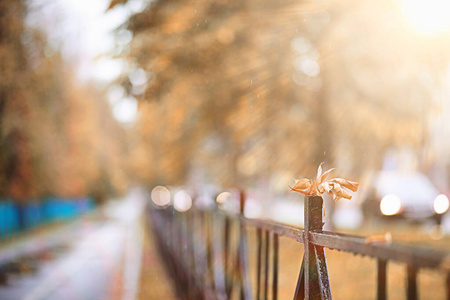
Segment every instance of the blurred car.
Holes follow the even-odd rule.
[[[401,217],[413,219],[424,219],[432,217],[438,217],[448,211],[449,207],[449,200],[447,196],[440,193],[437,189],[424,174],[417,172],[402,173],[394,171],[381,171],[376,173],[372,181],[371,191],[363,204],[363,208],[365,216],[372,216]]]

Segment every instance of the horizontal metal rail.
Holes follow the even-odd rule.
[[[409,264],[419,268],[427,268],[438,269],[444,266],[444,261],[450,260],[450,253],[436,250],[419,246],[412,246],[395,243],[368,242],[366,237],[338,233],[325,231],[309,231],[311,238],[310,242],[316,245],[332,249],[375,258]],[[235,214],[230,214],[222,211],[214,212],[242,222],[247,226],[269,231],[298,242],[303,243],[304,230],[288,225],[268,220],[255,219],[251,219]]]
[[[431,268],[436,269],[441,267],[443,262],[450,254],[427,248],[423,248],[418,246],[408,246],[395,243],[368,243],[366,238],[329,232],[311,232],[311,242],[316,245],[338,250],[349,252],[356,254],[363,255],[385,260],[395,261],[408,264],[420,268]]]
[[[303,243],[303,238],[304,230],[299,229],[294,227],[279,223],[266,220],[253,219],[249,219],[244,217],[239,216],[235,216],[238,220],[242,221],[244,225],[253,227],[259,229],[268,231],[279,235],[280,236],[286,237],[302,243]]]

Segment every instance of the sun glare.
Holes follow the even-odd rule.
[[[432,34],[446,31],[450,31],[450,19],[447,14],[450,10],[450,1],[446,0],[401,0],[405,16],[413,27],[419,32],[425,34]]]

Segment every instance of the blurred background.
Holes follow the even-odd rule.
[[[447,14],[450,4],[443,0],[381,0],[277,1],[255,0],[242,1],[166,0],[0,0],[0,235],[5,244],[18,233],[60,220],[73,219],[120,199],[138,187],[150,191],[155,185],[174,196],[179,190],[186,194],[181,198],[223,202],[245,189],[248,197],[246,215],[303,225],[303,197],[288,190],[294,178],[314,178],[319,163],[324,162],[324,168],[336,168],[332,175],[360,182],[360,188],[351,201],[343,199],[336,204],[326,197],[326,228],[362,232],[367,229],[418,232],[443,240],[450,231],[449,203],[450,189],[450,19]],[[151,198],[141,190],[139,198]]]
[[[287,187],[295,177],[313,177],[320,162],[325,162],[325,168],[336,167],[335,175],[360,182],[362,187],[351,203],[343,201],[338,206],[357,205],[359,212],[394,215],[414,209],[428,211],[428,216],[437,212],[432,205],[441,205],[440,214],[448,209],[449,177],[449,59],[448,55],[450,24],[442,11],[448,9],[444,1],[396,1],[278,1],[274,3],[266,1],[204,3],[200,1],[157,1],[130,16],[127,22],[116,31],[118,40],[124,41],[118,54],[126,71],[108,89],[109,98],[124,94],[139,100],[133,144],[130,148],[130,171],[140,183],[176,186],[185,185],[193,197],[209,188],[216,194],[227,188],[244,189],[253,193],[262,213],[269,214],[277,198],[286,201],[290,196]],[[397,211],[381,212],[378,202],[391,193],[405,201]],[[140,1],[112,1],[110,11],[139,7]],[[361,225],[364,215],[354,210],[351,214],[356,226]],[[285,208],[285,215],[278,210],[274,218],[286,218],[290,210]],[[349,214],[343,214],[340,221],[346,222]],[[408,194],[422,194],[414,199]],[[333,212],[334,206],[329,202],[329,211]],[[441,194],[440,203],[434,201]]]

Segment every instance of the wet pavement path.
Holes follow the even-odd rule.
[[[145,201],[145,195],[143,191],[136,189],[123,199],[110,202],[99,212],[81,218],[71,223],[45,233],[33,235],[19,242],[13,243],[0,250],[0,264],[5,272],[0,280],[0,300],[37,300],[41,299],[52,300],[73,300],[126,299],[135,299],[138,291],[142,252],[142,231],[140,227],[140,218],[142,214]]]

